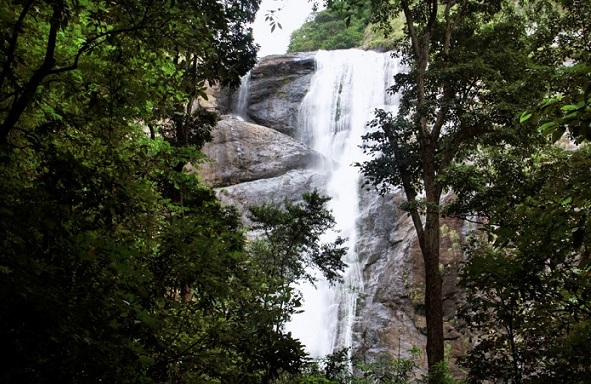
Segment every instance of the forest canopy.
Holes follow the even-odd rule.
[[[151,1],[18,0],[0,2],[0,24],[3,38],[0,48],[0,340],[5,355],[1,383],[168,383],[201,382],[251,383],[268,382],[282,372],[298,372],[305,356],[302,345],[284,332],[283,326],[300,304],[288,284],[301,278],[301,270],[277,272],[260,250],[276,247],[274,237],[260,242],[258,249],[247,245],[244,226],[236,209],[221,206],[213,191],[203,185],[193,171],[205,157],[198,149],[209,139],[218,114],[200,108],[196,102],[210,84],[234,86],[255,63],[257,49],[249,26],[260,4],[257,0]],[[273,207],[273,215],[282,216],[282,226],[294,225],[285,210],[297,212],[299,218],[314,216],[297,229],[308,236],[291,241],[290,258],[303,257],[305,252],[313,252],[311,263],[339,278],[341,247],[319,244],[318,233],[330,228],[332,219],[325,206],[327,199],[314,193],[306,197],[312,206]],[[274,216],[259,218],[261,225]]]
[[[327,10],[323,10],[311,15],[309,20],[291,34],[287,53],[323,50],[330,50],[354,48],[362,45],[364,37],[364,30],[367,23],[362,19],[358,18],[352,19],[351,23],[347,24],[340,13],[336,11]]]

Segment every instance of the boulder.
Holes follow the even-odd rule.
[[[300,201],[303,193],[309,192],[315,190],[324,191],[326,188],[326,184],[328,176],[326,172],[315,169],[296,169],[276,177],[246,182],[226,187],[215,189],[220,200],[223,204],[236,206],[240,212],[246,213],[249,207],[254,205],[269,204],[281,204],[285,201],[296,202]]]
[[[219,122],[213,132],[213,140],[205,145],[202,150],[211,160],[201,165],[200,174],[204,182],[211,187],[223,187],[255,180],[271,178],[282,175],[291,170],[314,166],[323,157],[316,152],[299,142],[284,134],[262,126],[242,121],[232,116],[225,115]]]
[[[297,54],[273,55],[265,57],[251,72],[249,81],[247,118],[257,123],[277,130],[291,136],[295,135],[298,111],[301,102],[309,89],[311,78],[315,70],[315,53],[299,53]]]

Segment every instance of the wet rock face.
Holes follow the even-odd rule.
[[[403,192],[399,191],[381,197],[374,191],[363,191],[361,195],[361,214],[358,220],[359,232],[357,247],[363,270],[364,289],[358,304],[358,321],[354,328],[355,354],[370,359],[377,355],[386,353],[396,357],[410,358],[410,350],[415,347],[424,350],[426,342],[426,326],[424,296],[424,263],[415,230],[410,216],[399,208],[405,200]],[[461,376],[461,372],[457,371],[453,357],[464,355],[467,345],[455,328],[453,321],[459,299],[456,284],[459,266],[462,260],[461,243],[465,230],[463,221],[448,218],[442,220],[440,258],[443,281],[444,336],[450,343],[452,371]],[[417,362],[419,366],[426,368],[426,357],[423,353]]]
[[[291,136],[295,134],[298,110],[302,100],[308,91],[312,75],[315,70],[314,53],[300,53],[296,54],[276,55],[267,56],[251,71],[248,96],[249,102],[247,113],[247,117],[258,124],[274,129]]]
[[[357,245],[359,256],[362,261],[364,288],[358,303],[358,321],[354,328],[354,342],[356,346],[355,355],[371,359],[377,355],[386,354],[398,357],[409,358],[412,347],[424,348],[425,338],[421,331],[421,324],[416,322],[416,310],[413,300],[413,293],[409,283],[413,281],[413,259],[410,253],[415,237],[410,217],[398,208],[404,198],[401,192],[380,196],[373,190],[361,193],[361,214],[358,220],[359,234]],[[419,365],[425,364],[419,360]]]
[[[223,116],[213,132],[213,140],[205,145],[202,150],[212,162],[202,164],[200,174],[207,185],[214,187],[225,187],[245,182],[276,177],[284,174],[291,170],[311,167],[320,160],[321,156],[303,144],[282,133],[266,127],[242,121],[230,116]]]
[[[246,212],[250,206],[265,204],[281,204],[285,201],[296,202],[300,201],[302,194],[315,190],[325,190],[326,187],[327,175],[320,170],[312,169],[293,169],[284,174],[271,178],[252,181],[226,187],[216,189],[217,194],[223,204],[230,204],[235,206],[242,212]]]
[[[222,203],[234,205],[245,213],[249,206],[267,203],[280,203],[284,201],[298,201],[303,193],[316,189],[325,191],[329,175],[318,166],[326,159],[294,139],[299,107],[310,86],[310,81],[315,69],[314,53],[303,54],[272,56],[263,59],[251,74],[247,117],[261,125],[244,122],[230,116],[224,116],[213,133],[215,139],[204,147],[203,152],[212,159],[212,163],[201,165],[200,174],[207,184],[215,187]],[[356,246],[363,273],[363,289],[358,300],[357,317],[353,331],[353,354],[369,358],[384,353],[397,357],[410,357],[409,350],[415,346],[424,350],[426,340],[425,333],[424,283],[422,257],[410,217],[398,207],[404,200],[404,194],[400,191],[381,197],[374,191],[362,190],[357,225],[359,229]],[[447,219],[441,249],[441,261],[444,274],[444,295],[451,298],[444,303],[446,320],[450,320],[455,312],[455,282],[457,275],[457,264],[461,257],[458,247],[457,234],[462,232],[461,224]],[[446,322],[446,337],[457,340],[457,334],[450,323]],[[459,342],[452,342],[452,351],[460,353]],[[424,353],[418,362],[423,368],[426,364]]]

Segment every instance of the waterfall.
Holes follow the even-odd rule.
[[[372,119],[374,108],[392,109],[395,99],[385,93],[391,83],[398,64],[387,54],[357,50],[341,51],[319,51],[316,56],[317,69],[311,80],[310,88],[301,105],[298,117],[300,137],[328,159],[323,165],[331,174],[325,193],[332,197],[330,208],[336,220],[340,236],[348,238],[346,245],[349,249],[346,259],[347,266],[342,283],[334,288],[320,278],[316,288],[306,285],[300,287],[304,297],[303,312],[294,316],[287,329],[306,346],[308,353],[316,357],[325,355],[344,348],[351,348],[358,296],[363,290],[361,264],[356,250],[357,232],[357,219],[360,211],[359,202],[361,188],[359,169],[352,165],[365,159],[360,146],[362,142],[361,136],[366,132],[366,123]]]
[[[233,109],[233,115],[237,116],[240,120],[248,120],[247,113],[248,106],[249,100],[249,86],[251,73],[250,71],[241,78],[241,83],[238,94],[238,98]]]

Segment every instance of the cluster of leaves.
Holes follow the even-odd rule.
[[[363,44],[364,38],[364,32],[367,22],[364,18],[352,18],[349,23],[343,19],[340,12],[333,10],[324,10],[311,15],[311,19],[309,20],[291,34],[288,48],[288,52],[300,52],[320,50],[328,50],[345,49],[359,47]]]
[[[477,336],[477,344],[465,359],[472,379],[522,383],[555,382],[581,383],[588,382],[591,363],[591,265],[589,257],[590,233],[589,213],[591,198],[589,194],[589,166],[591,154],[586,147],[574,152],[555,151],[532,159],[530,168],[522,173],[520,179],[513,179],[496,172],[496,191],[487,190],[488,198],[481,200],[481,211],[487,214],[487,228],[492,240],[474,239],[467,249],[467,261],[462,272],[461,284],[468,294],[461,314],[468,330]],[[502,197],[507,191],[513,196],[511,200]]]
[[[591,140],[591,55],[591,47],[588,40],[588,36],[591,25],[589,18],[584,16],[591,12],[591,6],[588,2],[572,1],[558,1],[558,7],[550,7],[546,2],[542,2],[532,10],[538,18],[543,15],[543,19],[538,23],[534,36],[541,42],[545,42],[536,54],[538,60],[551,64],[556,67],[555,71],[549,73],[547,78],[548,92],[545,99],[537,106],[522,114],[521,122],[529,121],[537,123],[542,134],[551,136],[553,142],[558,140],[566,131],[570,139],[578,143]]]
[[[202,95],[207,81],[233,85],[239,84],[239,77],[255,64],[256,47],[246,23],[253,22],[258,1],[239,1],[221,2],[210,0],[197,3],[157,2],[126,0],[118,2],[116,7],[105,1],[52,1],[28,0],[3,2],[0,6],[0,25],[2,29],[0,88],[0,140],[6,144],[9,133],[16,137],[16,131],[26,134],[35,129],[49,130],[58,122],[73,124],[100,124],[107,127],[112,120],[125,116],[129,120],[140,120],[151,127],[181,111],[189,99]],[[103,119],[95,118],[99,112]]]
[[[309,267],[316,266],[320,269],[329,282],[336,282],[345,266],[342,257],[347,253],[347,248],[342,246],[346,240],[338,236],[333,242],[321,243],[321,236],[336,225],[334,219],[326,205],[330,198],[322,195],[316,191],[302,195],[302,204],[293,204],[286,201],[283,208],[271,204],[267,204],[250,208],[249,219],[254,223],[252,229],[260,234],[259,239],[262,243],[253,242],[258,249],[257,255],[261,263],[275,266],[277,270],[274,274],[283,279],[289,284],[302,280],[306,280],[314,283],[315,277],[309,273]]]
[[[222,207],[211,190],[202,185],[188,163],[197,166],[204,156],[197,150],[207,139],[217,117],[201,110],[195,111],[195,98],[202,96],[206,81],[232,85],[255,63],[256,49],[246,24],[253,21],[259,1],[202,1],[196,2],[125,0],[114,3],[102,1],[27,0],[1,2],[0,15],[3,39],[0,48],[0,255],[0,342],[6,355],[0,381],[7,383],[98,383],[268,382],[282,372],[298,372],[304,356],[301,343],[282,331],[282,325],[297,306],[268,307],[267,299],[282,282],[269,261],[248,250],[239,215],[232,209]],[[300,241],[317,241],[320,230],[333,220],[323,208],[326,199],[316,195],[309,200],[315,216],[296,227],[303,234],[307,223],[313,227]],[[339,267],[321,251],[314,254],[315,262],[331,264],[326,268]],[[315,249],[307,244],[297,250]],[[327,253],[338,255],[336,248]]]
[[[414,346],[409,352],[409,358],[398,357],[394,358],[385,354],[378,355],[370,362],[366,362],[354,357],[350,358],[348,349],[344,349],[318,359],[308,362],[302,372],[296,375],[284,375],[273,382],[275,384],[394,384],[424,383],[428,381],[428,377],[419,378],[419,359],[422,352]],[[445,384],[462,384],[456,381],[450,376],[448,365],[444,363],[439,368],[443,373]]]

